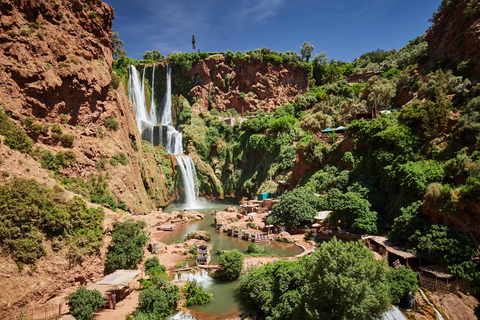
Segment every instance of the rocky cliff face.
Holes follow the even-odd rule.
[[[75,152],[77,161],[75,165],[60,170],[67,177],[79,177],[88,181],[89,176],[108,173],[110,189],[119,202],[126,202],[128,210],[143,213],[168,203],[172,199],[166,188],[166,175],[171,174],[171,167],[162,169],[158,165],[160,155],[154,156],[155,150],[142,148],[141,139],[137,129],[132,106],[121,85],[118,89],[112,87],[111,66],[113,60],[111,40],[113,9],[103,2],[96,0],[81,1],[77,0],[48,1],[40,0],[5,0],[0,7],[0,94],[1,108],[12,114],[12,120],[26,130],[24,121],[27,117],[32,118],[43,128],[41,132],[28,132],[38,146],[54,153],[60,150],[71,150]],[[66,148],[57,134],[50,129],[53,125],[59,126],[63,133],[74,137],[72,148]],[[130,162],[125,165],[113,166],[108,160],[121,153],[126,154]],[[119,123],[118,130],[108,130],[107,119],[113,119]]]
[[[295,96],[308,90],[308,79],[304,70],[294,67],[287,63],[282,64],[256,61],[247,59],[243,60],[235,59],[229,64],[223,55],[215,55],[199,61],[188,74],[196,85],[189,93],[190,97],[195,98],[196,102],[193,106],[193,110],[204,111],[211,109],[216,109],[222,111],[233,108],[239,113],[247,111],[253,112],[262,108],[266,112],[272,112],[279,107],[294,101]]]
[[[458,4],[448,3],[434,16],[434,23],[427,33],[426,38],[428,45],[428,55],[429,61],[426,65],[427,69],[438,63],[445,65],[450,63],[450,67],[455,68],[457,64],[466,61],[470,61],[461,71],[468,75],[475,76],[480,75],[480,58],[478,54],[478,48],[480,44],[480,22],[478,12],[480,12],[480,4],[470,1],[463,0],[461,1],[454,1]]]

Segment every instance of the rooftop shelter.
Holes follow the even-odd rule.
[[[432,265],[420,267],[419,277],[420,285],[432,291],[453,292],[461,291],[466,294],[469,294],[470,284],[468,280],[455,277],[451,274],[445,271],[445,266],[441,265]]]
[[[389,265],[392,265],[394,261],[399,260],[402,265],[406,265],[408,269],[409,268],[420,266],[421,268],[422,262],[421,257],[425,258],[425,255],[421,253],[415,253],[404,251],[401,248],[390,243],[387,236],[368,236],[366,237],[362,237],[363,242],[373,251],[378,253],[387,259]]]
[[[133,282],[136,277],[141,273],[141,270],[116,270],[115,272],[106,276],[101,280],[87,287],[90,290],[97,289],[107,300],[109,295],[114,294],[116,295],[116,300],[117,302],[122,300],[128,295],[130,291],[134,286]]]

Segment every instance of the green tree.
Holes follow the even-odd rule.
[[[201,305],[206,304],[213,301],[213,295],[205,291],[203,287],[196,282],[196,280],[188,281],[182,291],[185,295],[186,302],[185,300],[184,306],[195,305],[199,304]]]
[[[88,320],[92,319],[94,311],[95,311],[100,307],[104,306],[104,299],[101,293],[97,289],[89,290],[81,287],[67,297],[67,303],[70,309],[70,313],[78,320]]]
[[[307,315],[306,319],[371,319],[388,309],[391,299],[388,278],[388,271],[385,261],[376,261],[373,254],[361,241],[344,243],[334,237],[331,241],[322,243],[321,247],[313,254],[308,267],[307,283],[305,295],[305,303]]]
[[[380,107],[382,110],[387,109],[390,103],[390,99],[394,97],[396,93],[396,87],[395,82],[391,81],[387,79],[376,76],[370,78],[368,82],[368,86],[364,90],[364,97],[366,94],[366,99],[368,104],[372,107],[372,112],[375,116]]]
[[[279,202],[273,206],[272,214],[268,218],[269,223],[283,226],[296,227],[300,226],[302,222],[308,221],[312,222],[314,217],[317,212],[318,199],[309,189],[298,187],[291,191],[287,191],[279,197]]]
[[[409,269],[404,266],[400,266],[398,260],[397,261],[398,265],[394,262],[395,267],[389,268],[388,277],[389,284],[390,288],[390,292],[392,296],[392,302],[390,303],[397,304],[411,291],[414,295],[418,290],[418,282],[417,273]]]
[[[129,220],[122,222],[115,222],[114,225],[112,239],[112,244],[107,254],[106,264],[107,270],[114,271],[118,269],[136,269],[138,263],[144,258],[144,247],[148,240],[144,228],[146,225],[145,221],[139,219],[136,223]]]
[[[320,207],[324,210],[332,210],[330,221],[335,225],[337,221],[342,221],[346,223],[356,231],[363,231],[369,233],[378,233],[378,216],[377,212],[371,210],[371,203],[366,198],[368,190],[359,186],[357,183],[347,189],[347,192],[342,192],[341,190],[334,188],[325,196],[320,201]]]
[[[114,59],[117,59],[126,57],[126,51],[123,47],[123,41],[119,39],[119,35],[117,31],[113,32],[111,38],[113,46],[113,51],[112,51]]]
[[[307,62],[308,62],[312,54],[312,52],[315,48],[314,46],[309,43],[310,42],[305,41],[303,45],[300,49],[300,52],[302,56],[302,60],[306,58]]]
[[[219,260],[219,265],[223,267],[219,275],[224,279],[231,280],[238,279],[243,269],[244,259],[244,255],[237,250],[231,250],[233,251],[228,251],[221,254]]]
[[[135,312],[135,319],[164,319],[173,314],[177,308],[177,301],[180,300],[179,290],[178,286],[169,284],[168,282],[160,278],[157,285],[150,286],[142,291],[139,296],[139,302],[137,310]]]
[[[272,319],[304,319],[304,313],[303,303],[307,270],[305,266],[306,259],[302,259],[298,261],[289,261],[281,260],[275,263],[270,263],[264,266],[254,269],[242,276],[238,289],[248,304],[261,314],[261,318]]]
[[[166,61],[165,56],[161,54],[161,52],[157,50],[154,50],[150,51],[146,51],[146,53],[142,55],[143,59],[146,60],[152,60],[158,62],[162,62]]]
[[[305,115],[302,119],[299,124],[304,131],[308,131],[317,134],[328,127],[332,127],[334,122],[332,117],[328,115],[321,112],[315,112],[317,113],[312,113]]]
[[[196,42],[195,37],[196,36],[192,35],[192,48],[194,53],[195,53],[196,45],[195,47]]]

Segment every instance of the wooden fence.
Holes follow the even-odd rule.
[[[0,316],[0,320],[43,320],[56,319],[60,317],[64,313],[68,312],[68,307],[64,298],[62,301],[56,305],[52,305],[40,307],[27,308],[23,308],[19,310],[8,313],[2,316]]]

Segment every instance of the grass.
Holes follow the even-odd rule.
[[[189,259],[186,259],[182,261],[174,267],[178,268],[182,268],[187,264],[187,260]]]

